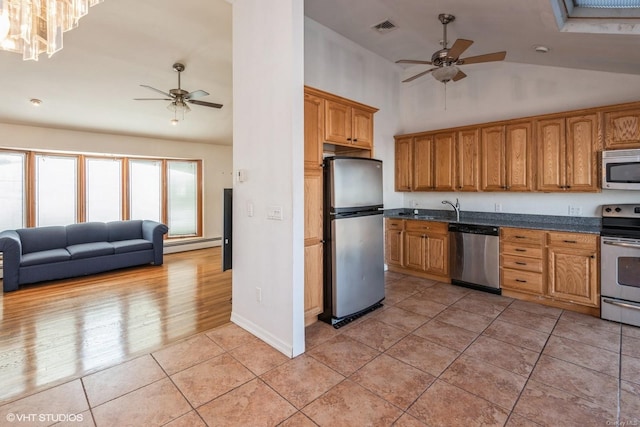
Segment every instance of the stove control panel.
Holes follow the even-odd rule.
[[[640,218],[640,205],[634,204],[622,204],[618,205],[602,205],[602,216],[607,217]]]

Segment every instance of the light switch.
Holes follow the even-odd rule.
[[[254,215],[254,206],[252,202],[247,202],[247,216],[249,217],[253,217]]]

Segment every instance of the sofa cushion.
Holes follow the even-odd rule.
[[[108,231],[108,241],[111,242],[125,240],[138,239],[142,239],[142,220],[130,220],[126,221],[113,221],[106,224]]]
[[[22,254],[44,251],[55,249],[65,248],[67,245],[67,241],[66,228],[63,226],[44,226],[46,227],[28,228],[20,229],[16,230],[20,237],[22,248]]]
[[[77,223],[66,226],[67,236],[67,244],[64,246],[68,246],[93,242],[106,242],[108,238],[108,231],[105,223],[99,222],[87,222],[83,223]]]
[[[129,240],[124,240],[111,242],[111,244],[114,248],[116,254],[121,253],[131,252],[143,250],[149,250],[153,249],[153,245],[150,241],[143,239],[133,239]]]
[[[114,249],[112,245],[108,242],[93,242],[67,246],[67,249],[71,256],[71,259],[81,259],[100,256],[114,254]]]
[[[64,261],[69,260],[71,257],[70,253],[64,248],[57,248],[59,249],[54,249],[35,252],[28,253],[23,255],[21,259],[20,266],[29,266]]]

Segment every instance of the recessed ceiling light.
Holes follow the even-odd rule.
[[[40,106],[42,103],[43,102],[39,99],[33,98],[34,99],[30,99],[30,103],[34,106]]]
[[[540,45],[537,45],[533,46],[534,50],[539,53],[548,53],[550,49],[546,46]]]

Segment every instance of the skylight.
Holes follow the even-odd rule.
[[[593,8],[616,9],[640,8],[640,0],[573,0],[573,6],[581,8]]]
[[[566,32],[616,34],[640,34],[640,0],[550,0],[560,31]]]

